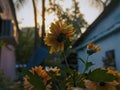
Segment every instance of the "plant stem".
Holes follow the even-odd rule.
[[[88,62],[89,56],[90,55],[88,55],[86,60],[84,64],[85,66],[85,67],[81,75],[78,79],[79,82],[79,79],[81,83],[81,79],[84,75],[86,71],[86,63]]]
[[[63,55],[65,63],[67,68],[70,69],[69,65],[66,58],[65,52],[63,52]]]
[[[88,62],[89,54],[87,57],[86,64]]]
[[[63,51],[63,55],[65,62],[66,66],[70,73],[74,86],[76,86],[75,74],[73,73],[71,72],[73,71],[71,71],[68,63],[66,57],[65,53]],[[73,77],[72,75],[73,74]]]

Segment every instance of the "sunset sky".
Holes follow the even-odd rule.
[[[20,7],[22,8],[18,11],[17,12],[18,21],[20,22],[20,26],[24,27],[29,26],[34,26],[34,18],[32,4],[32,0],[28,0],[23,7]],[[102,10],[100,12],[100,7],[95,8],[94,6],[90,6],[89,0],[79,0],[80,2],[79,7],[80,5],[80,9],[81,11],[84,15],[85,20],[90,24],[91,24],[100,13]],[[50,27],[49,26],[52,21],[54,21],[55,17],[55,15],[53,14],[46,14],[46,27]],[[41,4],[40,0],[37,4],[38,6],[38,11],[37,9],[38,13],[38,21],[41,26]],[[64,3],[59,1],[62,6],[62,7],[67,8],[65,7],[70,7],[72,5],[70,1],[68,3],[68,0],[64,0],[66,1]],[[46,7],[48,4],[48,0],[46,0]]]

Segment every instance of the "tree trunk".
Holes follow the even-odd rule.
[[[44,42],[45,30],[45,0],[42,0],[42,30],[41,41],[41,45],[44,46]]]
[[[34,18],[35,30],[35,40],[34,44],[35,48],[35,50],[38,45],[38,38],[39,38],[37,25],[37,13],[36,9],[37,11],[36,7],[35,0],[32,0],[34,12]]]

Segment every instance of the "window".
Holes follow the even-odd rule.
[[[106,57],[103,57],[104,68],[105,66],[107,68],[108,67],[116,69],[115,68],[115,54],[114,50],[108,50],[110,51],[106,51],[105,56]]]

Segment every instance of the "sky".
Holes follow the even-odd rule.
[[[20,10],[17,11],[17,17],[20,24],[19,25],[20,27],[24,27],[29,26],[27,27],[32,26],[34,26],[34,18],[32,4],[32,0],[27,0],[27,1],[24,6],[22,6]],[[79,7],[80,5],[80,10],[84,15],[85,20],[89,23],[87,24],[91,24],[97,17],[101,12],[103,10],[100,10],[100,7],[96,7],[95,9],[95,7],[90,5],[91,3],[88,2],[91,0],[77,0],[80,1]],[[54,21],[55,20],[55,16],[56,15],[52,14],[47,15],[49,14],[45,15],[47,16],[46,19],[46,24],[47,30],[50,25],[50,23]],[[38,7],[38,11],[37,9],[38,13],[38,21],[41,26],[41,2],[39,2],[37,3]],[[68,3],[68,0],[65,0],[64,4],[63,2],[61,2],[59,3],[63,6],[61,7],[67,8],[65,7],[69,7],[73,4],[69,1]],[[48,1],[46,0],[46,6],[48,5]]]

